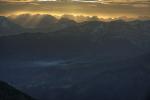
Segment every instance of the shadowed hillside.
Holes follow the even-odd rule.
[[[6,83],[5,83],[1,81],[0,82],[0,100],[36,100],[27,95],[23,93],[11,86]]]

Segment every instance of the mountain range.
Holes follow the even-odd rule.
[[[150,21],[148,20],[142,21],[138,20],[130,21],[127,22],[122,20],[118,20],[107,22],[100,21],[96,20],[82,22],[78,23],[70,19],[63,17],[59,19],[56,18],[50,15],[32,15],[25,14],[14,17],[6,17],[0,16],[0,28],[1,34],[5,35],[6,34],[20,33],[29,32],[45,32],[43,33],[51,32],[60,31],[64,29],[70,29],[71,31],[70,26],[73,30],[72,31],[76,29],[82,31],[86,31],[90,30],[92,32],[97,33],[95,32],[103,34],[104,33],[116,33],[116,34],[120,33],[124,35],[124,34],[128,33],[142,33],[140,32],[144,33],[142,34],[149,33],[150,23]],[[90,29],[87,29],[88,28]]]
[[[11,34],[10,36],[1,36],[0,39],[0,43],[4,50],[6,54],[9,54],[9,50],[13,51],[20,50],[16,53],[23,54],[22,50],[26,50],[26,52],[31,52],[27,54],[34,55],[40,54],[43,55],[59,54],[62,53],[67,52],[71,54],[75,52],[83,52],[88,54],[88,52],[99,53],[99,55],[106,55],[127,56],[126,53],[130,56],[134,56],[138,54],[143,54],[141,53],[149,52],[150,48],[150,34],[149,36],[150,30],[150,21],[141,21],[137,20],[135,21],[127,22],[120,20],[113,21],[109,22],[95,21],[90,21],[79,23],[77,23],[71,20],[64,18],[61,19],[56,21],[56,19],[51,17],[52,16],[43,16],[45,17],[40,20],[42,20],[34,29],[26,28],[28,27],[22,29],[18,24],[15,24],[11,21],[6,18],[2,17],[3,19],[4,20],[0,22],[7,22],[9,29],[7,31],[4,27],[0,29],[4,31],[0,34],[2,35],[6,35]],[[23,30],[20,32],[18,31]],[[10,26],[13,25],[13,27]],[[111,49],[111,51],[108,50]]]
[[[150,65],[149,61],[150,57],[150,20],[144,21],[136,20],[127,22],[122,20],[118,20],[109,22],[97,21],[89,21],[78,23],[70,19],[62,18],[59,20],[51,16],[42,16],[44,17],[35,16],[29,20],[28,23],[24,24],[23,23],[27,16],[19,16],[17,19],[13,19],[2,17],[0,22],[0,30],[2,30],[0,38],[0,79],[14,85],[16,87],[20,90],[31,95],[31,96],[40,100],[149,100],[150,88]],[[38,20],[36,19],[40,18],[40,21],[36,24],[33,25],[34,20]],[[6,30],[5,26],[9,27],[10,31]],[[15,30],[14,33],[10,30]],[[4,25],[2,24],[8,22]]]

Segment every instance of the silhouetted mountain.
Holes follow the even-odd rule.
[[[78,24],[74,21],[66,18],[62,18],[58,20],[55,23],[52,24],[51,25],[47,26],[48,24],[45,24],[45,27],[43,27],[43,29],[40,26],[39,29],[40,29],[39,32],[55,32],[55,31],[62,30],[62,29],[69,28],[69,27],[73,27]],[[47,22],[49,21],[47,20]],[[38,30],[38,28],[36,28]],[[39,25],[40,25],[40,22]],[[47,27],[46,26],[47,26]],[[41,28],[41,29],[40,29]]]
[[[41,15],[39,14],[35,15],[25,14],[21,14],[23,15],[19,15],[14,17],[11,16],[9,17],[13,22],[18,24],[22,26],[22,27],[29,28],[46,28],[44,29],[51,27],[55,22],[56,24],[57,19],[54,17],[50,15]]]
[[[59,19],[57,23],[58,25],[58,27],[62,27],[62,29],[73,26],[77,24],[75,21],[65,18],[60,18],[62,19]]]
[[[24,54],[23,52],[25,51],[30,54],[36,55],[39,54],[39,56],[44,55],[58,54],[59,55],[60,53],[65,55],[67,53],[74,54],[75,52],[81,54],[84,52],[85,54],[89,54],[93,53],[95,54],[102,55],[123,56],[133,56],[141,54],[145,52],[149,52],[150,48],[149,21],[143,22],[145,21],[133,22],[125,22],[120,20],[111,22],[90,21],[77,24],[69,20],[63,19],[62,19],[56,25],[63,27],[64,23],[67,27],[53,32],[43,33],[27,33],[11,36],[2,37],[0,38],[0,42],[4,49],[6,54],[10,54],[10,49],[12,53],[17,51],[18,54]],[[143,31],[143,30],[147,30],[148,31]],[[70,24],[72,25],[74,26],[70,26]]]
[[[16,24],[15,24],[11,21],[5,17],[1,16],[0,17],[0,36],[3,35],[9,35],[13,34],[11,35],[21,33],[23,30],[24,29],[20,26]]]
[[[123,37],[124,36],[128,37],[129,36],[135,39],[136,38],[137,38],[139,34],[148,35],[149,31],[150,33],[149,27],[150,29],[150,22],[149,20],[145,21],[142,21],[138,20],[126,22],[122,20],[117,20],[109,22],[95,21],[89,21],[80,23],[76,23],[75,21],[65,18],[57,19],[54,17],[50,15],[36,15],[22,14],[24,15],[20,15],[15,17],[10,18],[9,16],[9,19],[15,23],[16,23],[26,28],[30,28],[33,30],[29,30],[27,31],[33,33],[42,32],[46,33],[48,32],[52,32],[59,31],[64,32],[68,31],[72,32],[72,31],[77,34],[77,32],[83,32],[88,34],[92,33],[94,35],[96,34],[104,36],[114,35],[119,35],[119,37]]]
[[[19,15],[15,17],[10,16],[9,19],[11,19],[13,22],[18,24],[25,28],[35,29],[30,31],[33,32],[47,32],[59,30],[64,29],[64,28],[72,26],[76,24],[76,22],[72,20],[66,19],[68,18],[63,18],[59,19],[59,20],[54,17],[50,15],[41,15],[39,14],[35,15],[25,14],[21,14],[23,15]]]
[[[40,17],[39,21],[35,26],[35,28],[46,28],[44,29],[49,28],[58,21],[57,20],[55,17],[48,15],[44,15],[46,16],[41,16],[41,19]],[[38,20],[38,19],[37,18],[37,20]]]
[[[26,28],[26,32],[35,32],[33,33],[40,32],[47,32],[55,30],[55,28],[57,28],[55,24],[56,24],[57,20],[55,17],[48,15],[41,15],[39,14],[35,15],[25,14],[21,14],[23,15],[19,15],[14,17],[12,16],[8,17],[11,21],[17,24],[18,24],[23,27]]]
[[[4,82],[0,81],[0,100],[34,100],[34,99],[27,95],[23,93],[11,86]]]
[[[149,21],[137,21],[127,22],[120,20],[109,22],[93,21],[89,21],[81,23],[74,23],[74,21],[66,19],[61,19],[55,24],[53,24],[54,27],[58,25],[60,27],[52,28],[54,29],[58,28],[57,30],[48,32],[34,32],[21,34],[10,36],[1,36],[0,39],[0,61],[0,79],[15,83],[17,88],[18,87],[35,97],[39,98],[41,100],[102,100],[146,100],[149,98],[150,82],[150,73],[149,69],[150,63],[149,61],[150,57],[149,53],[150,51],[150,39],[149,30],[150,26]]]

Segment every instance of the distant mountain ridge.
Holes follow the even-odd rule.
[[[88,52],[97,53],[100,55],[106,54],[107,55],[112,55],[112,56],[116,55],[120,56],[121,55],[126,56],[135,55],[140,53],[149,52],[150,48],[150,21],[138,21],[140,20],[134,21],[126,22],[122,20],[118,20],[109,22],[97,21],[88,21],[80,23],[77,23],[71,20],[64,18],[61,19],[53,22],[56,23],[49,26],[52,28],[42,28],[28,29],[25,31],[18,32],[18,34],[12,36],[8,36],[0,37],[0,45],[4,47],[1,51],[5,50],[6,55],[10,53],[9,49],[10,50],[14,52],[18,51],[18,53],[24,54],[22,50],[26,50],[30,55],[38,54],[43,55],[58,54],[62,53],[66,52],[71,53],[77,52],[79,53],[83,52],[88,54]],[[18,30],[18,28],[15,29]],[[45,16],[48,17],[50,16]],[[7,19],[6,17],[5,20]],[[43,21],[46,22],[48,21]],[[3,27],[2,30],[4,29]],[[22,33],[24,34],[19,34]]]
[[[2,16],[0,16],[0,35],[11,35],[21,33],[23,31],[25,30],[20,26],[21,25],[16,24],[7,18]]]
[[[49,15],[38,15],[40,14],[35,15],[23,14],[24,15],[20,15],[13,18],[14,17],[8,17],[11,21],[17,24],[18,24],[23,27],[29,29],[34,29],[31,31],[38,32],[48,32],[53,31],[60,30],[67,27],[73,26],[78,23],[76,23],[76,22],[67,18],[62,18],[58,19],[53,16]]]
[[[83,31],[87,31],[89,35],[89,32],[93,32],[95,34],[111,33],[116,34],[120,33],[122,36],[122,34],[125,35],[126,33],[131,34],[137,32],[135,33],[140,33],[142,32],[144,34],[150,33],[150,29],[149,31],[150,26],[150,22],[149,20],[145,21],[136,20],[127,22],[122,20],[117,20],[109,22],[97,21],[98,20],[89,21],[78,23],[74,21],[67,18],[56,19],[55,17],[48,15],[43,16],[39,15],[33,15],[35,16],[27,15],[21,15],[14,18],[0,16],[0,34],[3,35],[7,35],[25,33],[35,33],[40,32],[45,33],[58,31],[62,31],[66,30],[68,31],[72,29],[72,30],[76,30],[73,32]]]
[[[21,31],[22,34],[18,33],[18,35],[4,37],[0,37],[1,45],[4,45],[5,50],[10,50],[6,48],[8,47],[12,47],[14,42],[14,48],[13,46],[12,51],[16,46],[16,44],[25,49],[32,49],[31,51],[35,49],[37,51],[42,49],[43,51],[48,50],[45,52],[52,51],[56,52],[56,49],[60,49],[69,50],[68,48],[77,49],[81,49],[87,51],[90,49],[94,50],[103,50],[103,48],[110,48],[110,47],[116,52],[115,48],[119,47],[121,51],[126,51],[120,48],[129,49],[128,50],[133,52],[136,53],[135,50],[139,52],[143,51],[144,50],[149,51],[150,49],[150,21],[141,21],[137,20],[137,21],[126,22],[122,20],[118,20],[109,22],[97,21],[90,21],[79,23],[77,23],[71,20],[64,18],[63,18],[59,20],[54,24],[52,24],[51,28],[42,29],[38,28],[34,30],[28,30],[27,32],[23,31]],[[20,44],[23,43],[24,45]],[[4,30],[4,28],[1,29]],[[11,42],[10,44],[8,43]],[[30,48],[28,47],[31,46]]]

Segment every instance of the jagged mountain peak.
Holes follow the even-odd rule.
[[[0,16],[0,35],[4,35],[17,34],[23,31],[24,30],[20,25],[16,24],[7,18],[2,16]]]

